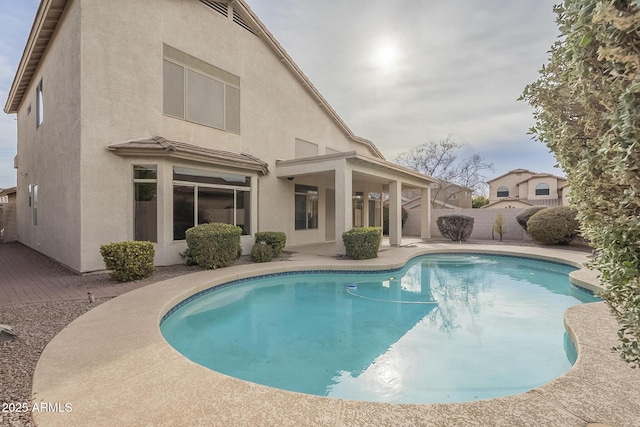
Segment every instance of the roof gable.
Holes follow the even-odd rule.
[[[533,175],[537,174],[538,173],[531,171],[527,169],[515,169],[508,172],[497,177],[487,181],[487,183],[490,183],[510,175],[517,174],[527,173]]]

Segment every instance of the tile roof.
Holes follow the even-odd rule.
[[[108,149],[119,155],[142,155],[167,156],[187,159],[226,166],[257,171],[265,175],[268,174],[268,164],[258,158],[245,153],[240,153],[214,149],[177,141],[168,140],[160,136],[153,136],[153,137],[108,145]]]

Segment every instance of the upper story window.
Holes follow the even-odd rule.
[[[535,195],[549,195],[550,193],[550,188],[548,184],[544,183],[540,183],[536,185],[535,190]]]
[[[43,89],[43,80],[40,80],[36,89],[36,122],[37,128],[43,123],[44,119],[44,112]]]
[[[497,197],[508,197],[509,195],[509,191],[508,187],[504,186],[500,186],[497,190]]]
[[[240,100],[239,77],[197,59],[175,49],[165,46],[165,58],[163,64],[163,113],[169,116],[235,133],[240,133]]]

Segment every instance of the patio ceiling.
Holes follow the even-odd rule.
[[[346,162],[353,173],[353,179],[363,178],[369,181],[386,184],[392,181],[401,181],[405,187],[428,188],[437,181],[433,178],[384,160],[364,156],[353,151],[344,153],[339,153],[296,159],[276,161],[276,176],[283,178],[310,175],[327,172],[332,172]]]

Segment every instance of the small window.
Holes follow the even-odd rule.
[[[550,189],[548,184],[544,183],[539,183],[541,184],[537,184],[535,188],[535,195],[549,195],[550,193]]]
[[[318,228],[318,188],[316,187],[303,185],[295,185],[295,230],[316,229]]]
[[[509,189],[505,186],[499,186],[497,190],[497,197],[508,197],[509,195]]]
[[[36,89],[36,122],[38,127],[43,124],[44,119],[44,115],[43,86],[43,81],[41,80],[38,85]]]
[[[38,225],[37,213],[38,205],[38,186],[39,185],[35,184],[32,186],[33,196],[32,209],[32,213],[33,225],[36,226]]]

